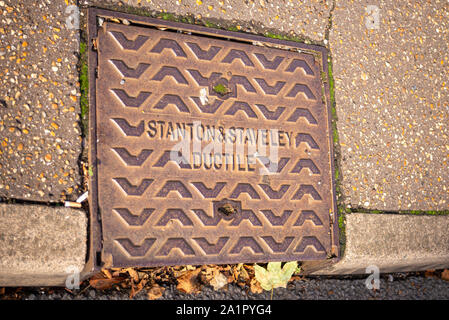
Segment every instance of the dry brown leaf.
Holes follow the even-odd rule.
[[[425,273],[425,277],[435,277],[434,272],[436,271],[433,269],[428,269],[430,270],[426,270]]]
[[[204,271],[205,275],[209,278],[213,278],[218,271],[219,273],[221,268],[220,268],[217,266],[205,266]]]
[[[111,288],[114,284],[118,284],[125,280],[125,278],[121,277],[116,277],[109,279],[105,277],[102,273],[98,273],[89,279],[89,282],[90,286],[96,289],[101,290],[105,290]]]
[[[4,295],[5,293],[5,287],[1,287],[3,288],[0,288],[0,295]]]
[[[446,281],[449,281],[449,269],[446,269],[442,272],[441,277],[442,279]]]
[[[181,292],[189,294],[194,293],[199,293],[201,290],[201,284],[198,278],[200,278],[198,276],[201,270],[200,268],[194,270],[185,272],[184,274],[177,279],[178,283],[177,288]]]
[[[263,293],[263,290],[258,281],[254,278],[252,278],[250,282],[250,291],[255,294],[259,294]]]
[[[165,288],[158,285],[159,284],[154,284],[148,291],[147,295],[149,300],[155,300],[160,298],[163,294],[165,290]]]
[[[250,280],[248,279],[250,278],[248,273],[244,267],[241,267],[240,272],[240,278],[244,281]]]
[[[249,273],[247,274],[254,274],[255,270],[254,272],[254,266],[252,265],[244,265],[245,270]]]
[[[239,272],[237,267],[235,267],[234,269],[233,267],[232,274],[234,278],[234,282],[235,281],[237,282],[239,279]]]
[[[293,275],[289,281],[290,282],[301,280],[305,279],[303,277],[298,275],[294,275],[294,277]]]
[[[119,276],[121,272],[119,271],[114,271],[112,274],[113,279],[114,277],[118,277]]]
[[[113,278],[113,277],[108,269],[103,269],[101,270],[104,275],[109,279]]]
[[[130,299],[134,299],[132,298],[139,293],[144,287],[146,285],[147,281],[146,279],[142,279],[137,285],[134,285],[133,281],[131,284]]]
[[[138,273],[134,270],[136,269],[130,268],[126,268],[125,270],[130,276],[134,282],[134,283],[138,283],[139,282],[139,278]]]

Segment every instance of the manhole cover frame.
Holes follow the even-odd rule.
[[[270,47],[298,49],[304,51],[312,51],[321,55],[322,72],[321,77],[321,83],[328,115],[328,130],[330,161],[331,188],[332,210],[330,214],[330,224],[331,252],[326,261],[332,264],[340,260],[341,256],[339,240],[338,215],[336,196],[336,189],[332,118],[328,72],[328,51],[325,47],[297,42],[272,38],[246,33],[209,28],[201,25],[183,23],[142,16],[133,15],[125,13],[90,7],[88,11],[88,51],[89,105],[89,173],[89,206],[90,216],[89,227],[88,260],[85,270],[96,271],[103,267],[114,267],[113,262],[102,254],[102,246],[103,238],[101,213],[99,209],[98,188],[97,150],[96,87],[96,79],[98,60],[97,46],[98,18],[126,20],[139,27],[149,27],[164,28],[189,32],[195,35],[247,42],[249,44],[256,42],[262,43]]]

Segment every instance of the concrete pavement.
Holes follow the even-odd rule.
[[[80,273],[84,268],[87,251],[87,217],[84,211],[61,207],[48,207],[37,205],[22,205],[0,204],[0,286],[23,286],[64,285],[67,277],[74,274],[77,269]]]
[[[333,71],[336,89],[335,94],[341,153],[341,188],[344,204],[348,207],[391,211],[406,210],[449,210],[449,204],[449,98],[448,82],[449,64],[449,1],[356,1],[337,0],[332,15],[332,25],[329,36],[329,44],[333,60]],[[372,11],[368,11],[369,5],[374,6]]]
[[[79,37],[78,30],[67,29],[65,11],[66,5],[64,1],[44,2],[14,1],[0,1],[1,16],[0,39],[0,101],[0,198],[55,202],[75,198],[79,193],[81,178],[78,166],[78,160],[81,150],[81,129],[79,125],[79,99],[80,95],[77,66],[79,51]]]

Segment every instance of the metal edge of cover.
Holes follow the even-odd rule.
[[[207,28],[207,27],[163,20],[154,18],[138,16],[125,13],[95,8],[88,8],[88,42],[89,84],[89,165],[92,170],[92,174],[89,178],[90,237],[89,244],[89,258],[86,267],[97,270],[102,263],[104,267],[110,267],[114,264],[103,256],[100,257],[102,250],[102,238],[101,213],[98,206],[98,182],[97,157],[96,98],[96,68],[98,61],[96,44],[98,28],[97,21],[98,17],[106,18],[126,19],[136,25],[150,27],[169,28],[175,30],[180,30],[204,36],[242,41],[250,43],[259,42],[277,46],[285,46],[302,50],[313,50],[321,55],[321,70],[328,78],[328,53],[326,48],[316,45],[312,45],[260,36],[251,34]],[[334,263],[340,259],[339,246],[339,231],[337,222],[338,214],[336,203],[334,157],[330,98],[329,79],[321,82],[327,108],[328,128],[330,163],[332,209],[330,223],[331,250],[332,254],[326,261]]]

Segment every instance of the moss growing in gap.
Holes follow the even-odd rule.
[[[221,27],[217,24],[208,20],[203,20],[204,25],[209,28],[221,29],[219,28]]]
[[[427,210],[423,211],[417,210],[401,211],[400,209],[399,213],[401,214],[420,215],[431,215],[435,216],[440,215],[449,215],[449,210],[440,210],[442,211],[434,210]]]
[[[294,35],[287,35],[277,34],[269,31],[265,33],[264,32],[264,36],[270,38],[276,39],[283,40],[298,42],[309,44],[310,44],[313,42],[304,38]]]
[[[345,230],[346,224],[346,219],[344,213],[344,211],[342,207],[338,207],[338,218],[339,236],[340,252],[340,256],[343,256],[344,250],[345,252],[346,234],[346,228]]]
[[[240,29],[236,26],[232,26],[228,27],[228,30],[231,31],[238,32],[239,30]]]
[[[328,74],[329,84],[332,126],[332,134],[334,154],[334,167],[335,187],[338,215],[339,236],[340,246],[341,255],[343,255],[345,247],[346,238],[345,221],[345,214],[352,211],[344,209],[344,204],[341,198],[341,183],[340,178],[341,178],[339,162],[340,156],[339,141],[339,137],[337,127],[337,117],[335,95],[335,85],[333,75],[333,71],[332,58],[328,55]]]
[[[328,58],[328,74],[330,93],[331,112],[332,122],[332,133],[335,155],[335,166],[334,164],[335,172],[336,190],[337,196],[337,200],[341,194],[340,183],[340,176],[339,165],[338,160],[340,155],[340,151],[336,148],[339,146],[339,137],[337,129],[337,118],[335,96],[335,86],[333,77],[332,60],[330,56]]]
[[[154,16],[147,10],[143,8],[138,8],[130,6],[120,6],[120,7],[115,5],[110,8],[109,9],[121,12],[143,16],[152,17]]]
[[[449,215],[449,210],[440,210],[442,211],[434,210],[408,210],[388,211],[384,211],[376,209],[357,208],[353,208],[349,210],[352,213],[356,213],[377,214],[392,214],[413,215],[429,215],[433,216],[444,215]]]
[[[176,21],[178,20],[174,14],[170,13],[162,13],[158,16],[164,20],[172,21]]]
[[[225,95],[230,92],[229,90],[225,85],[221,84],[217,84],[217,85],[213,87],[213,90],[217,93],[221,95]]]
[[[85,41],[80,41],[80,49],[79,72],[80,93],[81,93],[80,99],[81,119],[81,124],[82,134],[85,138],[87,136],[88,128],[88,114],[89,110],[88,93],[89,88],[88,75],[87,50],[87,45]]]

